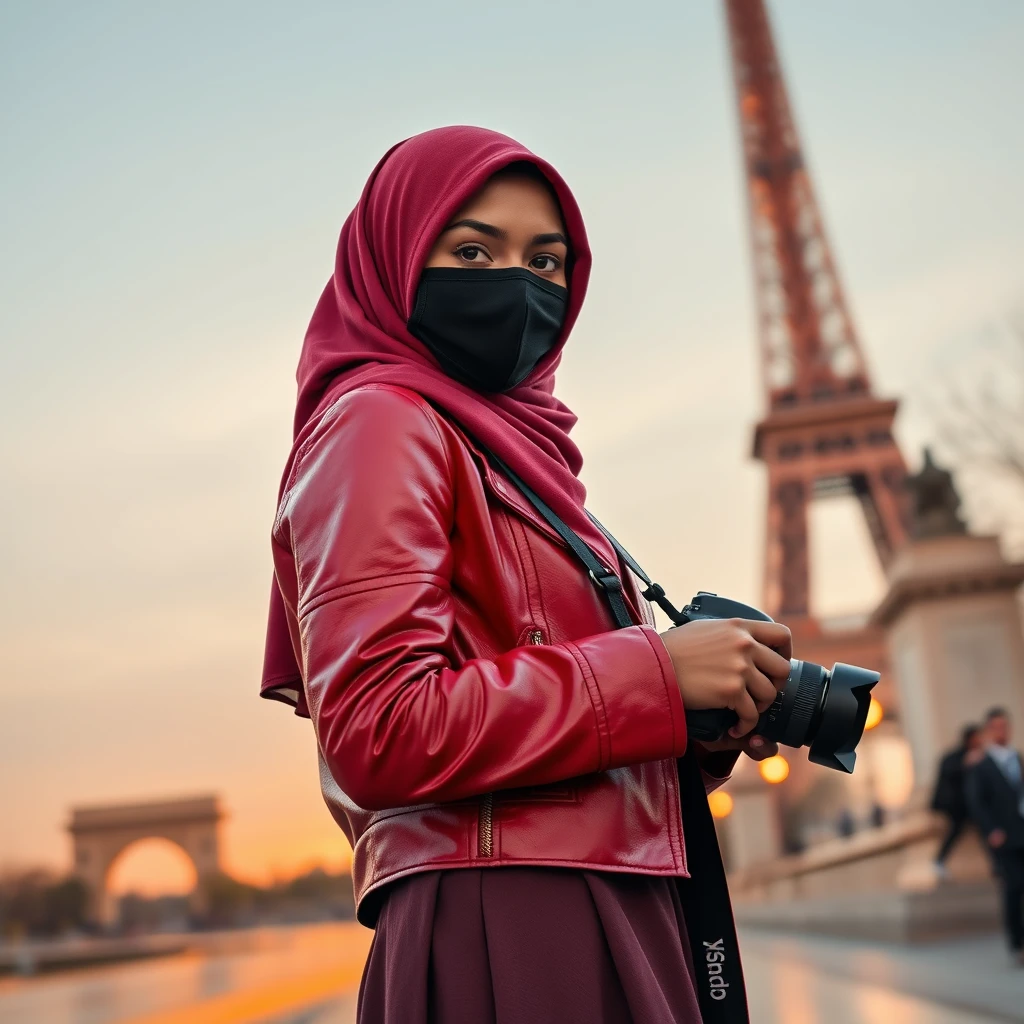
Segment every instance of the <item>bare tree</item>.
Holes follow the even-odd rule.
[[[1024,311],[1002,329],[994,331],[978,346],[977,358],[954,380],[946,381],[939,400],[931,403],[942,447],[953,461],[959,476],[968,488],[968,503],[980,525],[1001,530],[1012,549],[1024,549],[1024,316]]]

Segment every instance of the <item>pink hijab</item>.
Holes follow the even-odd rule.
[[[583,457],[568,435],[577,417],[553,395],[555,368],[585,295],[591,260],[583,219],[570,190],[556,170],[514,140],[495,132],[470,126],[453,126],[425,132],[397,144],[378,163],[340,234],[334,272],[318,302],[304,340],[297,372],[298,393],[293,445],[282,479],[287,479],[296,453],[320,416],[338,397],[369,383],[390,383],[419,393],[476,439],[497,454],[597,551],[607,553],[607,545],[583,513],[585,490],[578,477]],[[559,344],[518,388],[500,395],[478,393],[445,375],[427,349],[406,328],[421,271],[437,237],[459,208],[498,170],[520,160],[535,164],[549,181],[559,201],[572,252],[568,308]],[[304,713],[301,678],[287,626],[287,613],[275,580],[272,589],[261,694],[292,702],[285,693],[298,692],[298,712]]]

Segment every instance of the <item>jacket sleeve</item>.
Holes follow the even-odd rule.
[[[994,816],[990,798],[991,790],[985,775],[985,766],[983,761],[969,770],[966,777],[965,792],[970,815],[984,838],[999,827]]]
[[[452,599],[454,496],[448,448],[430,409],[413,395],[385,387],[352,391],[331,409],[299,457],[281,503],[274,539],[292,552],[298,581],[296,607],[306,696],[324,759],[337,784],[359,805],[369,810],[462,799],[498,789],[543,784],[644,761],[680,756],[686,749],[685,718],[671,662],[655,629],[639,625],[563,644],[515,648],[494,658],[457,662],[453,641],[455,603]]]

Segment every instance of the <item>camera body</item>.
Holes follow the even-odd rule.
[[[871,699],[871,691],[881,677],[878,672],[837,662],[830,671],[815,663],[792,659],[790,675],[771,706],[762,713],[754,732],[778,743],[793,747],[809,746],[809,761],[851,774],[856,760],[856,747],[863,734]],[[680,624],[705,619],[741,619],[753,621],[773,621],[770,616],[751,606],[707,592],[699,592],[681,612]],[[695,740],[714,741],[721,739],[737,720],[735,713],[728,709],[686,711],[688,735]]]

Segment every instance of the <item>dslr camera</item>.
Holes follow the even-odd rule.
[[[753,732],[787,747],[809,746],[809,761],[851,774],[856,760],[856,747],[863,734],[871,699],[871,691],[881,677],[878,672],[837,662],[830,671],[812,662],[793,659],[788,679],[771,706],[761,715]],[[706,592],[699,592],[679,614],[677,625],[703,619],[741,619],[759,621],[773,621],[767,614],[753,607]],[[689,735],[696,740],[719,741],[738,718],[729,708],[687,711],[686,718]]]

